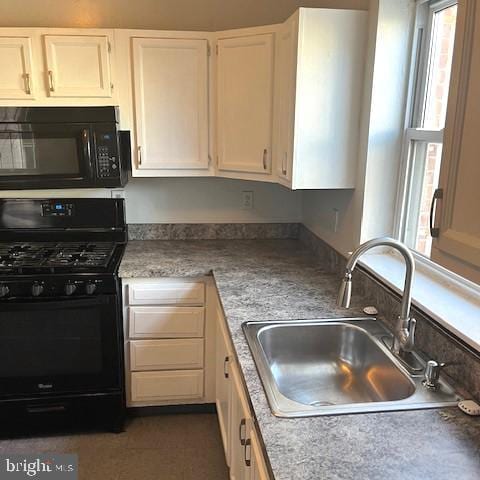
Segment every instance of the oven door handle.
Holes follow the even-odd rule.
[[[31,310],[42,309],[42,307],[50,309],[55,308],[79,308],[100,305],[105,305],[115,301],[115,294],[106,294],[93,297],[82,298],[56,299],[50,299],[48,298],[31,300],[23,298],[15,298],[0,302],[0,311],[11,310]]]

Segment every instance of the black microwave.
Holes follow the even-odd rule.
[[[122,187],[127,183],[131,160],[130,133],[118,130],[118,109],[114,107],[0,107],[0,190],[25,189],[80,188],[111,188]]]

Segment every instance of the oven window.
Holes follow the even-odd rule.
[[[48,135],[37,135],[30,132],[23,133],[1,132],[0,137],[0,175],[80,175],[79,147],[77,137],[71,135],[52,132]]]
[[[102,335],[101,323],[102,310],[94,307],[89,308],[60,310],[44,309],[33,311],[15,311],[3,312],[0,324],[0,377],[6,378],[13,377],[35,377],[67,375],[94,375],[103,372]]]

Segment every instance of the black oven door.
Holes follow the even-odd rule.
[[[8,302],[0,303],[0,399],[17,398],[21,396],[37,396],[56,394],[99,392],[115,391],[121,388],[122,381],[121,328],[116,295],[102,295],[97,297],[56,301]]]
[[[61,188],[94,186],[95,178],[95,164],[93,135],[89,124],[0,124],[0,189],[50,188]]]

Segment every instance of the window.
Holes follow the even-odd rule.
[[[442,154],[443,132],[444,128],[452,62],[457,10],[457,2],[452,0],[426,1],[418,2],[412,64],[411,87],[411,96],[409,104],[407,128],[405,133],[403,151],[403,180],[400,193],[401,197],[400,207],[398,215],[398,237],[411,248],[426,257],[430,257],[432,242],[430,227],[430,213],[431,203],[438,185]]]

